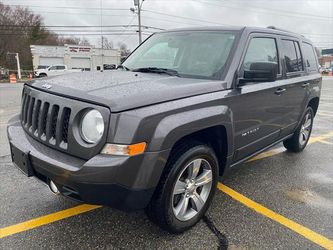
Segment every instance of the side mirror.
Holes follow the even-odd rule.
[[[255,63],[251,63],[250,68],[249,70],[245,70],[244,73],[244,77],[243,81],[248,82],[260,82],[267,81],[271,82],[276,80],[278,69],[278,64],[273,62],[253,62]]]

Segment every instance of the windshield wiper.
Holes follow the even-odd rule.
[[[117,69],[121,68],[127,70],[125,71],[129,71],[131,70],[127,67],[121,64],[117,66]]]
[[[153,73],[157,73],[161,74],[162,73],[167,74],[171,76],[179,76],[178,72],[176,70],[164,68],[152,67],[145,67],[141,68],[137,68],[132,70],[134,72],[138,72]]]

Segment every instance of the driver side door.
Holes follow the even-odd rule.
[[[251,34],[248,40],[247,48],[241,62],[239,84],[236,89],[236,97],[233,102],[232,107],[234,120],[235,142],[235,147],[234,162],[239,161],[264,148],[278,140],[280,132],[284,125],[282,121],[287,112],[284,107],[285,91],[281,63],[278,47],[277,36],[266,34]],[[261,63],[263,62],[278,63],[278,69],[277,77],[275,81],[254,81],[248,80],[244,81],[244,71],[249,69],[252,63]]]

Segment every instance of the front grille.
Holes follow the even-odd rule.
[[[50,103],[32,96],[24,92],[22,102],[21,117],[21,121],[24,128],[32,135],[52,145],[57,145],[63,149],[67,149],[68,137],[68,132],[71,109],[68,107],[64,107],[60,108],[59,104],[54,104],[50,105]]]
[[[71,113],[71,109],[67,108],[64,108],[62,120],[62,139],[66,144],[68,141],[68,137],[69,121]]]
[[[110,117],[110,110],[106,107],[71,98],[49,93],[27,85],[25,85],[23,91],[22,97],[21,118],[21,124],[27,135],[43,144],[60,151],[65,152],[70,155],[78,157],[82,159],[89,159],[100,152],[104,146],[107,138],[107,129],[105,131],[102,138],[98,143],[94,145],[86,143],[81,137],[79,131],[80,123],[82,116],[87,110],[96,109],[103,115],[104,125],[107,128]]]

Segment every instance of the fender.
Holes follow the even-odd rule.
[[[149,148],[152,151],[168,149],[173,147],[177,141],[186,136],[204,129],[215,126],[220,125],[224,126],[226,130],[228,137],[228,150],[227,155],[232,154],[233,150],[233,131],[232,112],[227,106],[221,105],[215,105],[217,106],[205,107],[193,110],[186,111],[170,115],[162,119],[155,129]]]
[[[310,102],[313,98],[320,98],[321,92],[322,79],[321,76],[319,79],[317,74],[315,75],[311,75],[311,78],[309,77],[311,83],[310,87],[311,86],[308,90],[308,97],[305,101],[304,105],[303,106],[303,112],[301,113],[296,127],[295,130],[299,127],[302,121],[302,117],[303,117]],[[317,77],[315,77],[316,75]]]

